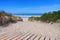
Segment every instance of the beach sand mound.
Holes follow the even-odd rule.
[[[60,27],[59,26],[60,24],[59,23],[55,23],[51,25],[51,24],[48,24],[48,23],[43,23],[43,22],[30,22],[28,21],[28,18],[23,18],[23,20],[24,22],[18,22],[14,24],[10,24],[9,27],[6,27],[6,28],[0,28],[0,30],[2,30],[0,34],[0,39],[1,37],[4,38],[3,35],[1,35],[1,34],[3,34],[3,33],[7,33],[7,36],[5,35],[9,39],[13,38],[13,40],[15,39],[23,39],[26,40],[26,39],[30,39],[30,40],[35,39],[35,40],[38,40],[40,35],[41,36],[41,40],[43,39],[44,40],[44,39],[49,39],[49,38],[53,40],[53,39],[57,39],[58,40],[59,39],[60,40]],[[39,36],[36,36],[36,35],[39,35]],[[21,32],[21,34],[19,34]],[[23,35],[22,37],[21,35]],[[33,36],[31,36],[32,34]],[[35,38],[35,36],[37,37]],[[14,38],[14,37],[16,37]],[[42,35],[42,36],[41,36]]]

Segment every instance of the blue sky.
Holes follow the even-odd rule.
[[[7,12],[15,14],[13,13],[43,13],[53,11],[60,10],[60,0],[0,0],[0,10],[3,10]]]

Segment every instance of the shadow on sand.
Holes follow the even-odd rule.
[[[0,25],[0,26],[5,27],[6,27],[11,23],[7,23]]]

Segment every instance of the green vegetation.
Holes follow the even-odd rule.
[[[0,11],[0,25],[3,24],[5,24],[11,22],[23,21],[24,20],[20,17],[13,16],[11,13],[7,13],[4,11]]]
[[[0,11],[0,16],[6,16],[11,17],[12,15],[13,14],[9,14],[4,11]]]
[[[33,18],[31,17],[28,19],[39,21],[48,22],[57,22],[55,21],[60,20],[60,10],[58,11],[56,11],[45,13],[40,17],[32,17],[35,19],[31,19]]]

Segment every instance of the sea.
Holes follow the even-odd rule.
[[[39,17],[43,15],[13,15],[15,16],[24,18],[28,18],[33,16],[34,17]]]

